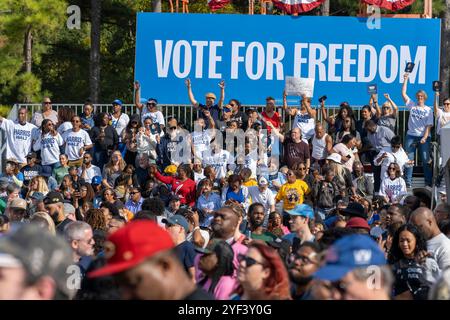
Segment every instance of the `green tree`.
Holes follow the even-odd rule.
[[[50,39],[55,37],[54,31],[61,27],[65,22],[66,10],[67,4],[65,0],[4,0],[0,2],[0,12],[7,12],[9,13],[0,15],[0,28],[3,43],[2,52],[0,58],[0,69],[4,69],[1,74],[0,83],[4,84],[1,95],[8,94],[20,93],[21,101],[31,102],[41,90],[39,79],[32,75],[33,65],[40,62],[41,54],[47,50],[44,39]],[[29,75],[18,78],[21,73],[29,73]]]

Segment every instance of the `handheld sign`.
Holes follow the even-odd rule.
[[[312,78],[304,78],[290,77],[288,76],[284,79],[286,80],[285,85],[285,90],[287,95],[296,96],[300,96],[304,95],[309,98],[313,97],[314,87],[314,79]]]
[[[410,73],[413,71],[415,64],[413,62],[409,62],[406,64],[405,71],[405,72]]]
[[[377,85],[375,84],[369,84],[367,87],[367,91],[369,95],[376,94],[377,94]]]
[[[433,91],[436,92],[442,92],[442,82],[440,81],[433,81]]]

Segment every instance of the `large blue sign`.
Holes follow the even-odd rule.
[[[419,88],[431,92],[432,81],[438,79],[440,54],[440,19],[410,19],[384,18],[375,23],[370,19],[351,17],[280,16],[205,14],[172,14],[138,13],[135,77],[141,84],[143,97],[155,97],[163,104],[189,104],[184,80],[190,77],[196,100],[204,103],[204,93],[213,91],[219,97],[219,82],[223,79],[226,83],[226,99],[237,98],[243,104],[264,105],[266,96],[272,96],[281,101],[286,76],[291,76],[315,79],[314,102],[322,95],[328,95],[327,105],[336,105],[345,100],[352,105],[365,105],[369,99],[367,84],[378,84],[378,94],[389,93],[397,105],[404,105],[400,94],[406,62],[415,62],[415,67],[410,76],[409,94],[412,98]],[[290,97],[290,101],[298,102],[298,98]],[[430,97],[428,104],[433,104]]]

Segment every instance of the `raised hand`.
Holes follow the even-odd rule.
[[[191,82],[189,78],[185,80],[186,87],[189,88],[191,87]]]
[[[134,84],[134,88],[135,90],[139,90],[140,88],[140,83],[137,81],[135,81]]]
[[[388,93],[384,93],[384,97],[388,100],[390,100],[390,95]]]
[[[219,83],[219,87],[222,89],[226,88],[225,87],[225,81],[223,80]]]

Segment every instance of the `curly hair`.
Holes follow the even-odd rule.
[[[102,210],[100,209],[89,209],[86,213],[85,222],[87,223],[91,226],[93,230],[100,230],[107,231],[106,219],[104,214]]]

